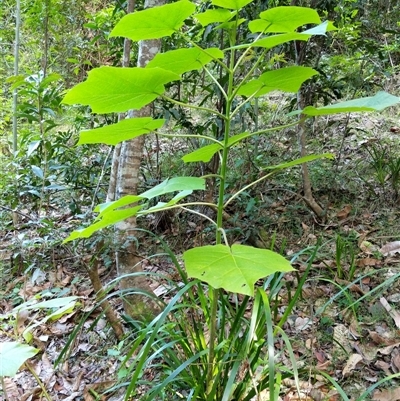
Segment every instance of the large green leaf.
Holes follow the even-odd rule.
[[[78,145],[93,143],[102,143],[110,145],[115,145],[120,142],[135,138],[135,137],[152,132],[157,129],[163,126],[165,119],[153,119],[150,117],[144,117],[142,118],[138,118],[126,119],[114,124],[94,129],[82,131],[80,134]]]
[[[110,37],[121,36],[126,37],[136,41],[150,39],[156,39],[171,35],[182,27],[185,19],[189,17],[195,10],[195,5],[189,1],[185,0],[181,0],[174,3],[164,5],[150,8],[127,15],[122,18],[112,31]]]
[[[88,74],[88,79],[72,88],[63,99],[63,103],[89,105],[94,113],[124,112],[130,109],[139,109],[151,102],[165,91],[164,84],[181,79],[178,74],[158,68],[147,69],[138,67],[132,68],[102,67],[91,70]]]
[[[241,87],[238,92],[239,95],[248,96],[254,95],[257,96],[262,96],[274,90],[278,90],[286,92],[296,92],[299,90],[302,83],[319,72],[309,67],[293,66],[292,67],[282,68],[281,69],[268,71],[264,73],[258,78],[251,81]]]
[[[220,7],[228,9],[239,10],[245,6],[246,5],[252,2],[254,0],[212,0],[212,4]]]
[[[39,350],[35,348],[25,344],[21,344],[16,342],[4,342],[0,344],[0,377],[4,377],[6,376],[11,377],[15,376],[17,372],[23,363],[30,358],[37,354]]]
[[[201,147],[194,151],[190,153],[183,156],[182,159],[185,163],[194,162],[209,162],[215,153],[216,153],[223,148],[222,144],[214,143],[212,144]]]
[[[260,14],[260,19],[249,22],[249,28],[252,33],[261,32],[274,32],[278,33],[291,32],[295,31],[297,28],[306,24],[320,24],[321,22],[320,18],[316,10],[304,7],[292,6],[282,6],[269,9],[261,13]]]
[[[263,38],[258,40],[251,44],[252,47],[262,47],[268,49],[272,48],[281,44],[296,40],[307,41],[311,36],[310,34],[306,34],[293,32],[292,33],[288,33],[275,35]]]
[[[220,23],[229,21],[235,14],[236,16],[236,12],[232,12],[226,9],[222,9],[218,8],[219,9],[210,9],[204,12],[205,13],[195,14],[194,16],[200,23],[203,27],[208,25],[212,23]]]
[[[217,48],[208,48],[203,50],[196,48],[186,48],[182,49],[172,50],[165,53],[159,53],[147,64],[146,68],[151,68],[158,67],[178,74],[182,74],[186,72],[199,69],[214,59],[220,59],[224,57],[223,52]]]
[[[189,194],[184,191],[205,190],[205,179],[196,177],[174,177],[163,182],[138,196],[131,195],[125,196],[113,202],[104,203],[96,207],[95,211],[100,212],[93,224],[85,228],[73,231],[70,235],[64,242],[68,242],[80,238],[87,238],[97,231],[108,226],[118,223],[128,218],[141,214],[146,214],[147,212],[139,213],[145,205],[136,205],[132,207],[127,206],[134,204],[143,199],[149,199],[170,193],[182,191],[170,201],[171,206]],[[165,208],[165,205],[158,205],[159,209]]]
[[[234,245],[230,247],[223,245],[211,245],[191,249],[185,252],[183,257],[189,277],[197,278],[207,283],[215,288],[222,288],[228,291],[253,296],[254,292],[254,284],[260,279],[276,272],[285,272],[294,270],[286,259],[273,251],[241,245]]]
[[[186,190],[180,192],[171,199],[170,201],[166,202],[159,202],[154,206],[144,211],[138,213],[138,215],[143,215],[145,214],[157,212],[170,207],[177,204],[179,201],[190,195],[194,191],[190,190]]]
[[[93,224],[85,228],[76,230],[71,233],[64,241],[64,243],[80,238],[88,238],[94,233],[98,231],[103,228],[110,226],[127,219],[130,217],[135,216],[142,207],[141,205],[135,207],[119,210],[113,209],[109,211],[98,216]]]
[[[173,177],[175,178],[168,179],[164,181],[158,185],[145,192],[140,195],[143,197],[149,199],[169,193],[178,191],[189,190],[205,190],[205,179],[197,177]]]
[[[207,145],[196,150],[182,157],[182,159],[185,163],[192,162],[209,162],[215,153],[216,153],[223,148],[222,143],[212,143],[214,144]],[[228,148],[234,145],[250,135],[249,133],[245,132],[244,133],[238,134],[231,137],[228,141]]]
[[[317,108],[308,105],[304,110],[300,111],[303,114],[310,116],[330,115],[345,112],[358,112],[381,111],[388,107],[396,105],[400,103],[400,97],[395,96],[383,91],[381,91],[371,97],[366,97],[352,100]]]

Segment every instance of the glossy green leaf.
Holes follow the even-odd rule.
[[[33,165],[31,167],[32,171],[34,174],[34,175],[43,180],[44,179],[44,175],[43,171],[40,167]]]
[[[218,8],[219,9],[210,9],[204,12],[205,13],[195,14],[194,16],[200,23],[203,27],[213,23],[220,23],[228,21],[236,15],[236,12],[232,12],[226,9],[222,9]]]
[[[263,38],[251,44],[252,47],[261,47],[269,49],[279,45],[285,43],[296,40],[306,41],[312,36],[307,34],[292,32],[294,33],[288,33],[275,35]]]
[[[111,210],[98,216],[94,223],[88,227],[81,229],[76,230],[71,233],[63,242],[65,243],[76,239],[83,238],[89,238],[92,234],[101,229],[117,223],[127,219],[130,217],[135,216],[142,207],[141,205],[135,207],[119,210]]]
[[[306,30],[302,32],[302,34],[319,35],[325,35],[326,33],[337,29],[333,24],[331,21],[324,21],[324,22],[312,28]]]
[[[226,9],[239,10],[245,6],[246,5],[252,2],[254,0],[212,0],[212,4]]]
[[[300,113],[310,116],[315,116],[328,115],[346,112],[362,112],[381,111],[388,107],[394,106],[400,104],[400,97],[395,96],[383,91],[381,91],[371,97],[366,97],[330,105],[318,108],[312,106],[308,106]]]
[[[212,245],[194,248],[189,250],[184,253],[183,257],[189,277],[200,279],[215,288],[222,288],[228,291],[253,296],[254,292],[254,285],[256,281],[271,274],[278,272],[286,272],[294,270],[286,259],[273,251],[241,245],[234,245],[230,247],[223,245]]]
[[[131,205],[132,205],[143,199],[143,197],[134,195],[127,195],[122,197],[115,201],[107,202],[97,205],[95,209],[94,208],[94,212],[103,213],[108,212],[106,211],[125,207]]]
[[[21,344],[16,342],[4,342],[0,344],[0,377],[11,377],[15,376],[22,364],[35,355],[40,351],[35,348],[25,344]]]
[[[136,41],[150,39],[156,39],[171,35],[183,26],[184,20],[188,18],[195,10],[196,6],[188,0],[182,0],[181,1],[147,9],[129,14],[122,18],[111,32],[110,37],[121,36],[126,37]]]
[[[303,157],[297,159],[289,162],[283,163],[277,165],[269,166],[262,169],[264,170],[277,170],[284,169],[315,160],[323,158],[334,159],[334,155],[330,153],[323,153],[325,154],[314,155],[310,155]]]
[[[205,190],[205,179],[197,177],[173,177],[175,178],[168,179],[164,181],[158,185],[145,192],[140,195],[148,199],[149,199],[169,193],[178,191],[189,190]]]
[[[320,18],[316,10],[310,8],[294,6],[282,6],[269,9],[261,13],[260,14],[260,19],[249,22],[249,28],[252,33],[263,32],[277,32],[275,33],[293,32],[298,28],[306,24],[320,24],[321,22]]]
[[[200,148],[188,154],[183,156],[182,159],[185,163],[194,162],[209,162],[215,153],[222,149],[222,145],[216,143],[212,143],[214,144],[207,145]]]
[[[328,21],[327,21],[315,27],[300,33],[296,32],[293,32],[275,35],[263,38],[251,44],[252,47],[263,47],[269,49],[284,43],[295,40],[306,41],[313,35],[325,35],[329,27]]]
[[[140,215],[157,212],[175,205],[181,200],[193,193],[193,191],[191,190],[186,190],[180,192],[171,199],[170,201],[166,202],[158,202],[155,206],[148,209],[142,212],[138,213]]]
[[[142,118],[138,118],[126,119],[119,122],[118,123],[80,132],[80,136],[78,145],[84,144],[101,143],[111,145],[115,145],[120,142],[132,139],[141,135],[150,133],[163,126],[165,119],[153,119],[149,117],[144,117]]]
[[[247,20],[245,18],[241,18],[236,21],[235,20],[231,21],[228,21],[224,22],[217,26],[216,27],[215,29],[220,29],[229,30],[237,28],[239,26]]]
[[[214,144],[207,145],[196,150],[182,157],[182,159],[185,163],[192,162],[209,162],[215,153],[222,149],[224,145],[216,143],[212,143]],[[230,137],[228,143],[228,148],[234,145],[250,135],[250,134],[246,132]]]
[[[132,68],[102,67],[91,70],[88,74],[87,80],[77,85],[70,90],[63,99],[63,103],[70,104],[77,104],[89,105],[95,113],[124,112],[130,109],[139,109],[151,102],[165,91],[164,84],[181,79],[178,74],[158,68]]]
[[[224,57],[223,52],[217,48],[208,48],[203,50],[196,48],[183,48],[185,49],[172,50],[165,53],[158,53],[148,64],[145,68],[152,68],[157,67],[179,74],[194,70],[198,70],[214,59],[220,59]]]
[[[144,205],[139,205],[131,207],[126,207],[144,199],[149,199],[174,192],[181,192],[170,202],[178,201],[180,196],[188,196],[184,191],[205,190],[205,179],[196,177],[174,177],[163,182],[138,196],[130,195],[125,196],[115,201],[102,204],[97,206],[95,211],[100,212],[93,224],[85,228],[73,231],[70,235],[64,242],[68,242],[80,238],[87,238],[97,231],[108,226],[118,223],[128,218],[141,214],[146,214],[147,210],[139,214]]]
[[[241,87],[238,92],[239,95],[248,96],[254,95],[257,96],[262,96],[274,90],[278,90],[286,92],[297,92],[304,81],[319,73],[310,67],[292,66],[292,67],[282,68],[281,69],[268,71],[263,74],[257,79],[251,81]]]

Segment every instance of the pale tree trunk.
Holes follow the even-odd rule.
[[[138,252],[138,243],[140,239],[137,230],[136,218],[132,217],[116,225],[116,232],[119,249],[116,255],[117,273],[120,279],[120,289],[123,295],[125,313],[134,319],[147,320],[160,312],[160,306],[152,299],[136,291],[152,293],[147,277],[143,275],[131,275],[143,271],[141,264],[142,260]],[[112,175],[108,197],[110,200],[117,199],[126,195],[138,193],[139,175],[143,152],[144,140],[143,135],[132,140],[123,142],[120,147],[116,147],[113,158]],[[138,67],[144,67],[160,50],[161,40],[147,40],[139,42]],[[128,118],[151,116],[151,106],[149,105],[138,111],[128,111]],[[165,0],[145,0],[145,8],[162,5]],[[128,46],[125,42],[125,53]]]
[[[304,195],[303,199],[318,218],[322,219],[325,217],[326,211],[318,204],[313,195],[312,186],[307,163],[303,163],[301,166],[303,186]],[[300,151],[300,156],[304,157],[308,155],[306,147],[307,141],[307,128],[304,120],[302,119],[304,115],[299,115],[299,122],[297,129],[298,140]],[[294,41],[294,47],[296,58],[296,64],[300,66],[304,64],[306,54],[307,42]],[[297,94],[297,104],[299,109],[304,109],[306,104],[302,90],[300,89]],[[298,0],[291,0],[291,6],[298,6]],[[310,3],[310,8],[315,8],[317,3],[313,0]]]

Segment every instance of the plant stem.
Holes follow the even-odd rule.
[[[224,136],[222,154],[220,169],[219,191],[217,207],[217,219],[216,242],[218,246],[222,241],[225,186],[227,171],[227,164],[229,152],[229,142],[231,122],[232,117],[231,112],[232,103],[235,96],[234,91],[234,78],[235,56],[235,50],[231,49],[229,53],[229,67],[227,70],[229,75],[227,93],[225,113],[224,118],[225,122],[224,127]],[[211,290],[212,294],[210,320],[210,335],[208,361],[207,376],[207,393],[210,397],[213,386],[213,382],[215,351],[215,344],[217,336],[217,313],[220,290],[213,288]],[[229,33],[230,46],[233,47],[236,36],[236,28]]]

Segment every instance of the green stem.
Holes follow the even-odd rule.
[[[229,67],[227,70],[229,75],[226,102],[225,114],[223,118],[225,120],[223,145],[220,169],[219,191],[217,207],[217,219],[216,242],[217,245],[221,244],[222,240],[225,186],[227,171],[227,166],[229,151],[229,141],[231,125],[231,109],[234,96],[234,79],[235,57],[235,50],[231,49],[229,56]],[[215,348],[217,336],[217,314],[220,290],[211,287],[211,294],[210,331],[207,378],[207,393],[211,401],[213,384],[213,376],[215,369]],[[236,29],[229,33],[230,47],[234,45],[236,37]]]

